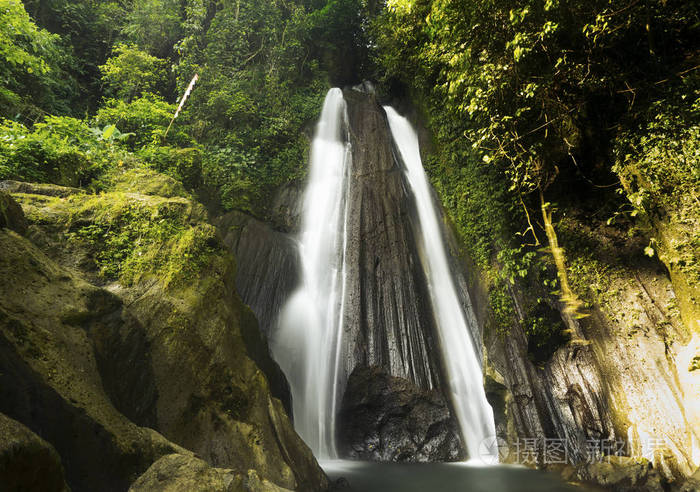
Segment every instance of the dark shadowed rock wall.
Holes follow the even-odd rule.
[[[352,178],[349,185],[349,214],[346,260],[347,267],[346,302],[343,341],[345,380],[356,366],[376,366],[385,368],[389,374],[407,379],[424,389],[440,388],[440,351],[437,345],[436,329],[427,284],[418,253],[414,222],[414,206],[410,199],[400,165],[394,157],[393,146],[385,114],[372,95],[346,90],[344,95],[348,105],[349,132],[352,149]]]
[[[393,377],[378,367],[367,368],[359,367],[354,370],[349,379],[342,403],[339,418],[339,440],[342,454],[354,459],[380,461],[412,462],[431,461],[456,461],[466,456],[454,436],[459,433],[458,423],[451,414],[449,405],[438,390],[422,390],[406,379]]]

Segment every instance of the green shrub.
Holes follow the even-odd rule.
[[[168,103],[158,96],[151,94],[147,94],[130,102],[113,99],[107,100],[102,108],[98,110],[95,121],[99,126],[110,125],[116,125],[121,131],[133,133],[134,137],[126,142],[131,151],[149,145],[163,145],[163,137],[177,106]],[[185,132],[173,126],[167,137],[167,142],[173,145],[185,147],[192,146],[194,142]]]
[[[71,54],[64,46],[61,37],[37,26],[29,16],[22,2],[14,0],[3,0],[0,5],[0,114],[16,116],[30,111],[35,115],[37,107],[44,111],[70,113],[72,109],[68,101],[76,91],[75,81],[67,70],[75,64]]]
[[[166,61],[150,55],[146,52],[139,49],[134,45],[120,43],[115,46],[112,57],[103,65],[99,67],[102,74],[102,80],[106,88],[106,92],[114,97],[129,102],[137,97],[142,97],[148,93],[159,94],[167,84]]]
[[[13,179],[27,181],[47,182],[67,186],[87,186],[101,176],[113,161],[120,159],[120,154],[104,136],[103,132],[89,127],[83,121],[68,117],[49,116],[41,123],[37,123],[31,130],[24,125],[6,120],[0,126],[0,179]]]
[[[150,167],[160,172],[179,180],[187,189],[192,190],[200,186],[202,182],[202,153],[201,149],[195,147],[189,148],[178,148],[167,146],[158,146],[150,145],[137,150],[137,155]]]

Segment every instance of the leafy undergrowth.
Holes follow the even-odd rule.
[[[617,142],[615,170],[620,176],[626,194],[638,219],[638,223],[652,239],[646,249],[649,255],[657,254],[668,268],[688,319],[697,319],[700,311],[700,206],[700,88],[690,89],[652,105],[635,127],[620,136]]]

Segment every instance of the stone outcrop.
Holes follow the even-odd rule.
[[[65,482],[63,467],[58,454],[54,448],[23,425],[7,416],[0,414],[0,480],[3,490],[10,491],[39,492],[70,492]]]
[[[231,469],[213,468],[204,461],[193,456],[177,454],[172,454],[163,457],[158,460],[140,477],[129,487],[129,492],[178,492],[182,491],[195,492],[283,492],[289,490],[281,488],[270,482],[261,478],[253,469],[244,474],[238,473]]]
[[[31,194],[47,196],[65,198],[71,195],[85,193],[85,191],[79,188],[68,187],[53,184],[24,182],[9,180],[0,182],[0,191],[8,193],[12,193]]]
[[[295,240],[292,234],[276,229],[273,224],[263,222],[241,212],[234,211],[218,218],[215,222],[226,245],[234,254],[237,259],[236,285],[242,299],[255,313],[263,332],[269,337],[274,328],[277,317],[284,304],[301,279],[300,265]]]
[[[140,275],[127,283],[107,281],[97,268],[103,245],[72,239],[116,204],[172,215],[194,234],[207,228],[205,211],[165,179],[145,188],[149,195],[122,189],[118,179],[111,191],[100,195],[72,194],[64,198],[54,193],[16,193],[30,222],[25,239],[11,231],[1,230],[0,274],[5,279],[0,290],[0,411],[23,423],[55,447],[65,467],[67,482],[73,491],[91,490],[124,491],[160,457],[174,453],[187,457],[194,452],[211,467],[232,470],[237,477],[258,477],[261,484],[296,490],[325,490],[329,483],[307,447],[295,433],[280,401],[272,393],[268,382],[283,376],[269,354],[252,312],[240,300],[234,286],[235,261],[215,239],[208,240],[202,262],[187,269],[187,281],[164,282],[156,276]],[[164,238],[159,248],[178,248]],[[148,180],[148,172],[138,179]]]
[[[90,333],[104,321],[108,324],[119,312],[119,301],[109,292],[91,285],[55,263],[26,239],[11,231],[1,230],[0,235],[0,275],[3,279],[0,290],[0,412],[20,422],[51,444],[61,456],[69,486],[75,491],[88,490],[122,491],[160,455],[176,452],[179,448],[154,431],[134,424],[115,408],[104,389]]]
[[[595,260],[587,256],[580,261],[604,270],[604,276],[579,273],[589,292],[590,305],[587,318],[576,319],[567,314],[563,306],[553,305],[572,338],[542,360],[535,360],[521,323],[525,315],[522,307],[536,289],[518,283],[510,290],[520,318],[509,327],[507,337],[487,329],[485,340],[491,385],[500,389],[494,397],[494,408],[501,407],[503,412],[496,412],[499,436],[512,445],[522,438],[538,438],[541,461],[544,439],[563,439],[566,443],[569,462],[583,466],[579,478],[617,490],[656,490],[650,485],[626,485],[631,479],[626,472],[645,468],[634,460],[643,458],[659,477],[648,480],[679,483],[695,469],[692,453],[694,428],[689,417],[695,407],[694,396],[684,385],[692,375],[688,363],[691,359],[687,349],[692,340],[692,333],[681,320],[672,285],[663,266],[641,254],[643,247],[626,238],[617,236],[614,229],[601,225],[596,227],[572,217],[559,224],[567,248],[567,231],[575,230],[579,241],[594,244]],[[590,466],[587,461],[599,462],[600,451],[620,455],[618,467]],[[569,261],[574,262],[583,251],[572,246],[567,251]],[[476,281],[470,286],[474,293],[483,292]],[[489,326],[488,314],[482,309],[482,322]],[[511,448],[510,459],[518,461],[517,450]]]
[[[455,461],[464,458],[457,423],[450,413],[449,405],[437,390],[425,391],[405,379],[393,377],[378,368],[358,368],[354,370],[349,379],[340,410],[338,436],[339,446],[343,455],[360,460],[404,462],[439,461]]]
[[[20,234],[24,234],[26,231],[27,225],[25,217],[19,204],[8,194],[0,191],[0,228],[8,228]]]
[[[391,375],[404,378],[424,389],[440,388],[442,379],[434,318],[426,281],[419,257],[414,205],[411,201],[400,165],[396,158],[385,114],[373,96],[353,91],[344,91],[348,109],[349,138],[352,149],[352,175],[348,190],[347,267],[344,347],[340,350],[345,356],[341,381],[347,378],[355,367],[383,366]]]

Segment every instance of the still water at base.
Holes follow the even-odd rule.
[[[580,492],[586,489],[565,484],[553,475],[516,466],[476,466],[466,463],[380,463],[340,460],[320,461],[321,466],[333,481],[345,477],[350,487],[339,489],[345,492],[503,492]]]

